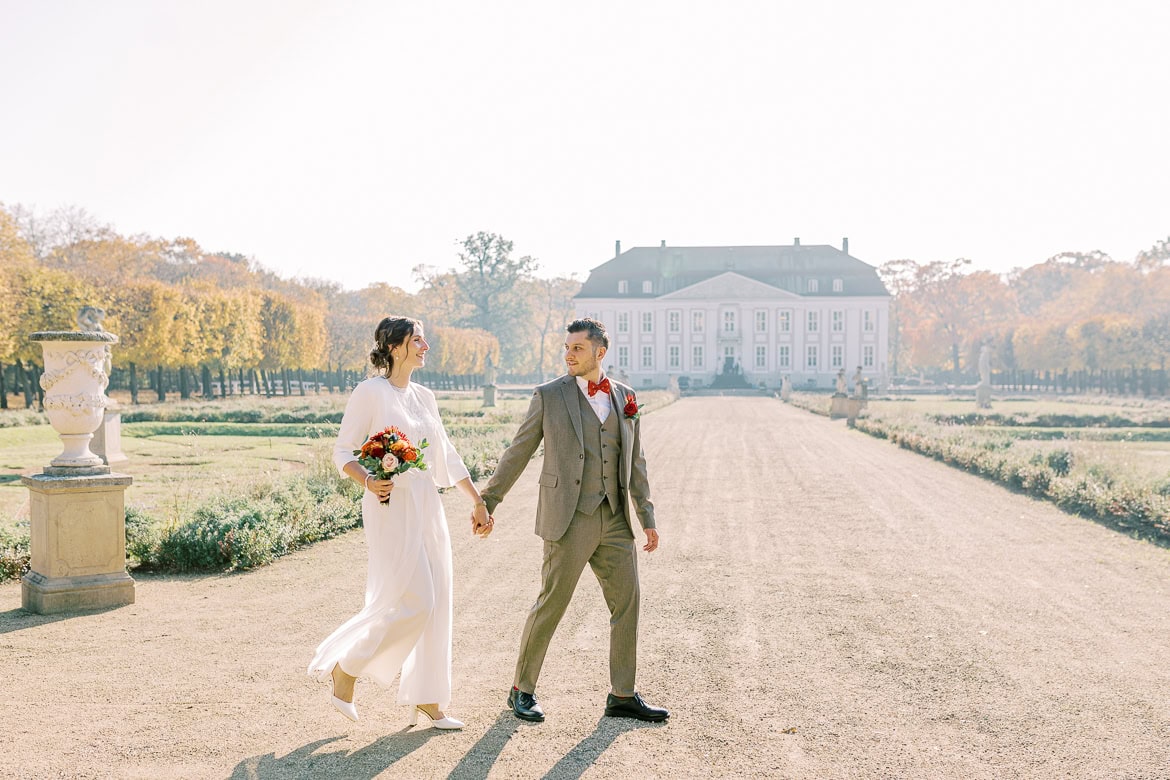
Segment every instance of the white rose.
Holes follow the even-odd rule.
[[[393,472],[399,465],[400,461],[396,456],[390,453],[386,453],[382,459],[382,467],[385,472]]]

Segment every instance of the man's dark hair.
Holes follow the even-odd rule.
[[[605,347],[608,351],[609,343],[609,339],[604,325],[600,322],[592,318],[583,318],[572,321],[566,328],[566,333],[571,333],[586,332],[588,340],[593,343],[595,347]]]

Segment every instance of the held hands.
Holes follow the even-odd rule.
[[[482,504],[477,504],[474,508],[471,514],[472,534],[485,538],[490,534],[494,526],[494,519],[488,514],[487,507]]]

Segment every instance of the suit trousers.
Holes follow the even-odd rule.
[[[637,630],[640,596],[634,535],[624,515],[612,511],[607,501],[603,501],[593,514],[575,513],[565,534],[557,541],[544,541],[541,593],[529,611],[522,636],[514,683],[521,692],[533,693],[553,634],[567,608],[586,563],[590,565],[601,586],[611,616],[609,661],[612,693],[619,696],[632,696],[635,690]]]

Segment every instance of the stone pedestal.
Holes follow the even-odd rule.
[[[483,407],[496,407],[496,385],[483,385]]]
[[[113,607],[135,603],[134,582],[125,569],[124,491],[132,482],[131,476],[109,473],[108,467],[97,466],[83,470],[89,474],[79,474],[80,469],[47,469],[45,474],[21,477],[30,492],[30,571],[22,579],[22,608],[41,615]]]
[[[861,398],[851,398],[842,394],[834,394],[831,400],[830,419],[837,419],[846,418],[848,422],[851,426],[867,403]]]
[[[90,446],[91,451],[96,455],[101,458],[105,465],[113,465],[123,463],[129,460],[122,450],[120,429],[121,421],[120,412],[107,410],[104,414],[103,421],[95,431]]]
[[[991,408],[991,387],[989,383],[982,382],[976,386],[976,400],[977,408],[982,409],[987,409]]]
[[[843,393],[834,393],[831,398],[830,419],[838,419],[847,416],[847,405],[849,400],[847,395]]]

